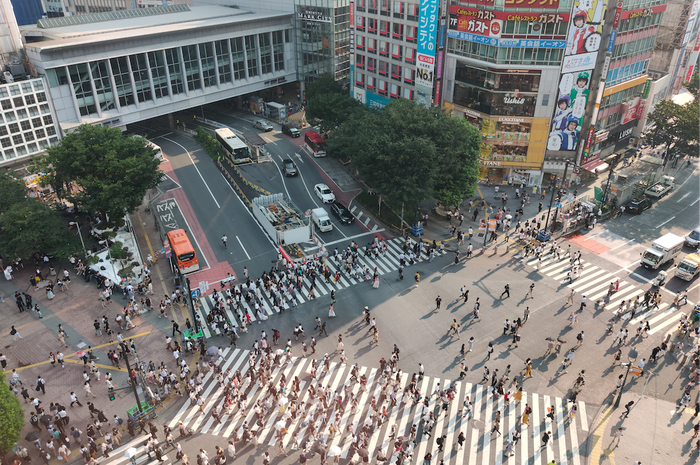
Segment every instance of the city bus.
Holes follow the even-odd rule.
[[[173,261],[183,274],[189,273],[199,270],[199,266],[196,254],[192,245],[187,235],[183,229],[178,229],[167,232],[167,236],[172,252]]]
[[[221,145],[223,149],[229,156],[234,163],[245,163],[251,161],[249,148],[246,143],[239,138],[230,128],[222,128],[215,131],[216,139]]]
[[[313,131],[306,131],[304,136],[305,142],[307,146],[312,153],[314,157],[326,157],[325,142],[321,136],[317,132]]]
[[[161,147],[154,143],[148,140],[146,140],[146,145],[150,147],[151,149],[155,150],[155,158],[156,158],[162,161],[164,160],[164,158]]]

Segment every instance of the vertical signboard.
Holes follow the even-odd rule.
[[[559,83],[559,93],[547,143],[547,149],[554,151],[565,150],[572,151],[576,149],[580,136],[582,124],[589,96],[589,89],[592,72],[595,66],[602,39],[602,32],[604,21],[604,15],[607,8],[607,0],[576,0],[573,7]]]
[[[435,67],[439,8],[439,0],[423,0],[420,5],[418,35],[416,77],[416,86],[417,92],[416,101],[426,106],[431,106],[431,102],[433,90],[434,74]]]

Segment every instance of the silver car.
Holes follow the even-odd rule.
[[[262,130],[266,132],[272,131],[274,129],[272,125],[266,121],[264,120],[256,120],[253,124],[254,128]]]
[[[697,249],[700,245],[700,228],[695,229],[689,233],[689,235],[685,237],[685,245],[691,248]]]

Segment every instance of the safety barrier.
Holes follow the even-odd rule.
[[[251,201],[247,197],[231,175],[224,167],[220,160],[217,160],[216,162],[219,168],[236,193],[238,194],[241,199],[251,211],[253,206]]]

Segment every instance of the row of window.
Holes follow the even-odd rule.
[[[396,18],[417,21],[419,16],[419,3],[385,0],[355,0],[355,7],[357,11],[383,15],[384,16],[392,16]]]
[[[45,150],[50,146],[58,143],[58,136],[54,136],[48,139],[39,140],[36,142],[31,142],[24,145],[18,145],[14,147],[10,138],[0,138],[0,143],[4,149],[2,153],[4,159],[8,160]],[[15,139],[17,139],[19,144],[22,144],[20,136]]]
[[[659,24],[664,13],[654,13],[648,16],[644,16],[633,18],[628,18],[620,21],[618,29],[617,28],[618,33],[621,33],[629,31],[636,31],[643,28]]]
[[[35,79],[30,81],[25,81],[15,84],[0,86],[0,99],[9,97],[10,96],[17,96],[30,94],[34,92],[44,91],[43,83],[41,79]]]
[[[37,106],[33,106],[26,109],[20,108],[15,111],[8,110],[3,104],[4,112],[0,113],[0,125],[4,121],[9,122],[19,120],[24,120],[28,118],[38,116],[41,114],[50,114],[50,109],[48,104],[44,104]],[[11,105],[9,108],[12,109]]]
[[[290,41],[289,31],[276,31],[271,33],[265,33],[167,49],[50,69],[46,72],[51,87],[68,84],[72,85],[81,116],[98,113],[97,106],[104,112],[117,109],[117,104],[122,107],[182,93],[196,90],[284,70],[284,43]]]
[[[377,54],[381,56],[387,57],[391,56],[391,58],[399,61],[404,60],[408,63],[414,64],[416,57],[416,50],[415,48],[387,42],[388,41],[379,40],[369,37],[358,36],[356,39],[355,49],[362,51],[366,51],[370,54]]]
[[[519,65],[541,65],[545,66],[560,65],[562,57],[563,50],[559,49],[533,48],[503,47],[499,47],[449,38],[448,41],[448,52],[458,55],[477,59],[483,61],[500,64]]]
[[[393,79],[399,81],[403,80],[406,84],[414,85],[415,81],[415,70],[410,67],[403,67],[399,65],[380,60],[370,57],[365,57],[361,55],[356,55],[356,67],[359,69],[366,70],[367,72],[376,73],[382,76],[389,76]]]
[[[600,110],[602,111],[606,109],[628,101],[632,99],[641,95],[646,84],[644,83],[639,85],[620,91],[604,97],[601,99]]]
[[[417,26],[405,25],[399,22],[393,22],[357,15],[355,19],[355,27],[357,31],[366,32],[369,34],[378,34],[384,37],[391,37],[398,40],[404,40],[404,36],[406,42],[413,43],[417,43]]]
[[[368,91],[375,92],[380,95],[387,96],[393,98],[403,98],[408,100],[412,100],[415,92],[409,87],[402,87],[398,84],[392,83],[382,79],[376,78],[368,74],[355,71],[355,86],[362,88],[366,88]]]
[[[631,41],[614,45],[612,56],[612,61],[619,60],[643,54],[653,50],[656,36],[654,35],[643,39]],[[622,37],[618,36],[617,42],[624,38],[624,34]]]
[[[30,131],[34,128],[37,132],[37,138],[47,137],[43,135],[39,135],[39,131],[43,132],[43,128],[46,127],[49,135],[55,135],[56,133],[53,124],[53,120],[51,115],[47,115],[42,118],[38,117],[31,120],[25,120],[18,123],[9,123],[6,125],[0,125],[0,136],[5,136],[9,134],[16,134],[22,131]]]

